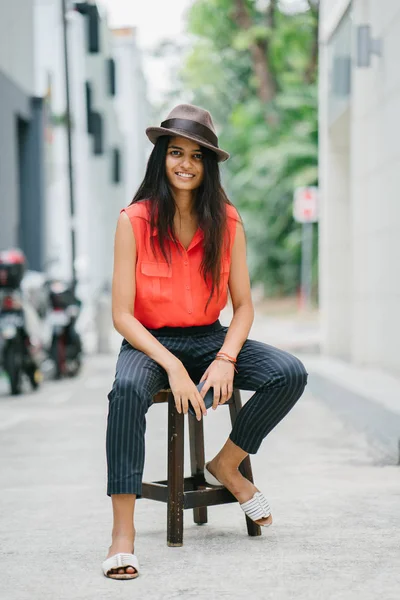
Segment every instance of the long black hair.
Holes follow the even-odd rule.
[[[206,310],[215,290],[219,290],[221,275],[221,266],[224,247],[224,242],[230,239],[226,237],[227,223],[226,204],[231,204],[221,184],[219,167],[216,153],[202,146],[204,172],[202,184],[195,191],[195,208],[198,224],[204,234],[204,253],[200,269],[203,277],[211,289]],[[159,247],[165,260],[170,263],[171,258],[166,249],[166,240],[171,240],[179,248],[174,232],[174,218],[176,207],[167,177],[166,170],[166,157],[170,136],[161,136],[157,140],[153,150],[149,158],[144,179],[134,197],[131,204],[145,199],[150,201],[150,229],[156,228]],[[156,256],[156,250],[153,237],[151,237],[151,245],[152,251]]]

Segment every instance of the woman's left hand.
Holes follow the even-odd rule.
[[[224,404],[229,400],[233,392],[234,365],[224,360],[214,360],[206,370],[200,381],[205,383],[200,392],[201,396],[204,398],[208,390],[212,387],[214,392],[214,400],[212,408],[215,410],[219,404]]]

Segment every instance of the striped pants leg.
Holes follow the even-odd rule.
[[[106,445],[108,472],[107,494],[135,494],[140,498],[144,465],[146,414],[154,395],[168,385],[168,378],[164,369],[146,355],[124,342],[118,359],[115,380],[109,397],[109,408]],[[247,340],[238,356],[234,386],[243,390],[250,390],[255,392],[241,410],[229,438],[247,453],[256,453],[262,441],[291,409],[303,393],[307,380],[307,373],[301,362],[291,354],[257,341]],[[197,383],[223,344],[227,327],[209,334],[189,337],[181,336],[168,337],[160,336],[158,340],[182,361],[193,380]]]
[[[115,377],[112,389],[108,395],[109,405],[106,439],[106,448],[108,477],[107,494],[136,494],[140,497],[142,485],[142,477],[144,468],[145,452],[146,413],[152,402],[153,396],[162,389],[168,387],[168,379],[166,371],[159,365],[145,354],[135,349],[124,340],[118,357]]]
[[[292,408],[303,393],[307,382],[308,375],[303,364],[298,358],[287,352],[261,342],[248,339],[244,344],[237,358],[237,372],[234,377],[234,387],[242,390],[255,391],[254,395],[245,403],[238,416],[230,436],[231,440],[247,453],[256,454],[263,440],[268,434],[284,417]],[[223,331],[212,334],[212,339],[207,340],[208,344],[207,351],[197,343],[192,351],[192,361],[196,365],[190,374],[194,380],[199,380],[223,344],[227,330],[224,326]]]

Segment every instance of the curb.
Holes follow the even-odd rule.
[[[312,393],[321,400],[346,423],[350,424],[353,428],[366,435],[368,442],[379,456],[378,460],[380,464],[391,465],[400,465],[400,414],[390,410],[379,401],[358,393],[320,373],[312,367],[308,370],[310,375],[308,386]],[[307,362],[306,356],[304,356],[305,362]]]

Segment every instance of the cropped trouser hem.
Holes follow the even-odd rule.
[[[236,436],[234,431],[233,430],[229,436],[229,439],[237,446],[242,450],[248,454],[256,454],[259,448],[258,444],[257,447],[252,446],[248,444]]]
[[[107,491],[107,495],[109,496],[117,494],[135,494],[137,498],[140,498],[142,493],[142,474],[136,474],[127,478],[122,481],[108,481]]]

